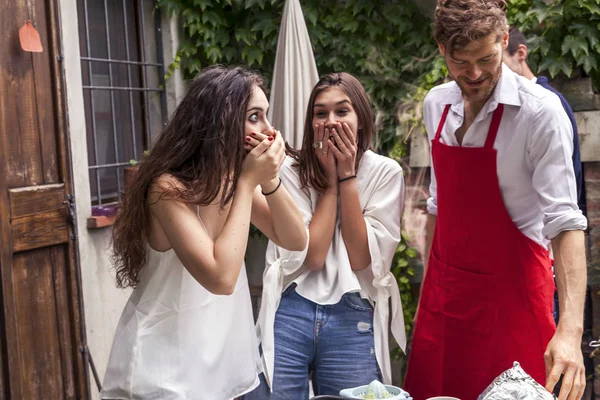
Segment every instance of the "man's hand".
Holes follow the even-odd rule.
[[[544,356],[546,368],[546,389],[551,393],[554,389],[562,374],[563,378],[558,400],[580,400],[584,394],[586,383],[585,368],[583,362],[583,357],[581,347],[581,332],[572,331],[568,332],[558,330],[548,345]]]
[[[583,330],[583,320],[587,274],[585,254],[584,235],[583,231],[576,230],[574,231],[564,231],[552,239],[551,245],[554,254],[555,270],[559,301],[560,319],[556,333],[548,345],[545,355],[546,371],[547,376],[546,389],[553,390],[562,373],[563,379],[559,396],[559,400],[580,400],[585,389],[586,378],[581,347],[581,341]]]

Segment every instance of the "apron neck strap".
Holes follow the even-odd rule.
[[[484,148],[492,149],[498,132],[504,109],[504,105],[500,103],[495,110],[493,114],[492,119],[489,130],[486,140]],[[444,109],[443,113],[436,132],[435,139],[439,141],[441,136],[441,133],[445,124],[446,119],[451,106],[450,104],[447,104]]]
[[[447,104],[444,110],[440,121],[437,130],[435,137],[435,140],[439,141],[440,139],[441,133],[445,123],[449,110],[451,106],[450,104]]]
[[[503,103],[498,105],[493,114],[492,119],[489,130],[484,147],[488,149],[492,149],[498,132],[503,113],[504,107]]]

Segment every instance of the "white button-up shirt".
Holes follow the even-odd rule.
[[[503,64],[502,75],[491,97],[481,110],[465,134],[462,147],[484,147],[493,113],[499,103],[506,105],[494,147],[497,151],[497,170],[502,197],[507,210],[515,224],[526,236],[545,246],[563,230],[585,230],[588,222],[577,206],[576,184],[572,161],[573,145],[571,124],[557,96],[531,81],[519,76]],[[434,139],[445,105],[452,104],[441,134],[441,141],[446,145],[459,146],[455,133],[464,122],[464,103],[460,89],[454,81],[432,88],[424,102],[424,120],[430,143]],[[437,186],[433,162],[431,172],[430,197],[427,203],[429,213],[437,216]]]

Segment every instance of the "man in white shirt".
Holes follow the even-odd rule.
[[[573,146],[571,125],[556,95],[515,74],[501,62],[508,40],[508,27],[503,0],[438,0],[434,24],[434,35],[454,81],[432,89],[424,102],[424,118],[432,149],[432,161],[425,273],[405,385],[415,400],[441,395],[454,396],[464,400],[477,398],[494,378],[517,361],[532,377],[551,391],[563,375],[559,400],[580,399],[586,386],[581,346],[586,278],[586,267],[583,232],[588,223],[577,206],[575,178],[571,158]],[[557,328],[552,317],[553,277],[548,247],[552,243],[562,318]]]
[[[509,32],[509,40],[507,48],[504,51],[503,61],[512,71],[555,93],[559,98],[564,109],[570,121],[573,131],[573,153],[572,158],[576,180],[577,188],[577,201],[580,209],[583,211],[585,207],[585,194],[583,190],[584,183],[577,128],[575,117],[571,106],[560,92],[550,85],[547,76],[535,76],[527,63],[528,49],[525,36],[516,27],[510,27]]]

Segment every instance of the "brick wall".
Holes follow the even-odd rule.
[[[589,236],[588,240],[589,250],[589,258],[590,266],[593,267],[600,262],[600,162],[588,162],[584,164],[584,174],[586,194],[587,212],[589,228]],[[597,266],[600,270],[600,265]],[[600,285],[600,281],[597,283]]]
[[[590,287],[592,321],[587,321],[592,327],[592,339],[598,340],[600,337],[600,162],[588,162],[584,164],[584,174],[586,194],[588,225],[588,230],[586,238],[588,265],[588,279]],[[593,359],[594,370],[595,369],[593,389],[595,394],[594,399],[600,399],[600,376],[598,372],[600,369],[600,359],[597,353]],[[591,349],[584,347],[584,353],[589,352]]]

